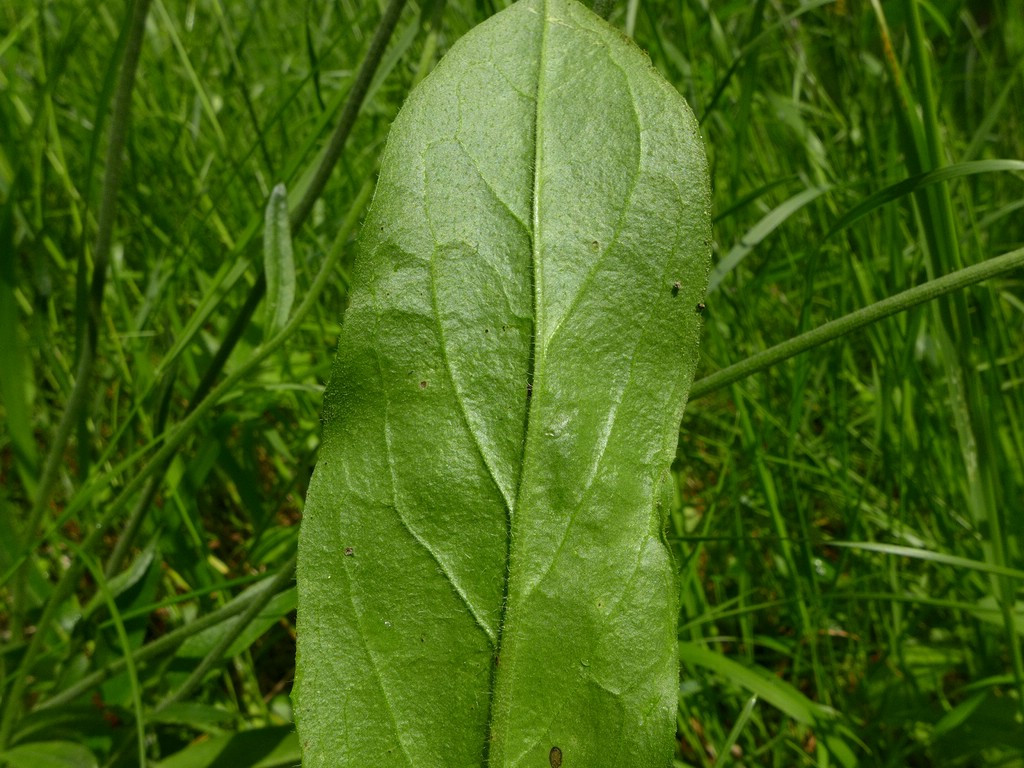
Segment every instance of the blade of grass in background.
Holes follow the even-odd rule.
[[[26,544],[34,541],[57,480],[63,453],[73,426],[79,420],[91,387],[102,318],[104,289],[110,257],[130,111],[130,105],[150,0],[137,0],[130,8],[130,20],[126,25],[126,41],[114,103],[102,197],[99,209],[96,242],[92,255],[94,260],[83,345],[80,350],[74,385],[47,453],[33,503],[22,531],[21,540]],[[21,699],[31,664],[41,648],[38,638],[44,634],[48,623],[44,621],[38,631],[0,704],[0,752],[8,747],[13,726],[21,705]],[[16,638],[22,639],[28,570],[23,565],[14,580],[13,596],[12,631]]]
[[[1006,567],[1004,503],[999,497],[1002,488],[993,472],[994,464],[983,457],[995,456],[998,450],[992,439],[1000,428],[994,416],[999,410],[1000,398],[991,399],[984,394],[990,388],[972,360],[973,344],[967,343],[972,334],[968,305],[964,296],[956,295],[938,301],[933,306],[939,331],[937,335],[950,391],[950,407],[960,440],[967,505],[977,524],[988,528],[983,550],[987,559],[1000,568]],[[905,119],[915,125],[919,119],[924,124],[911,132],[916,141],[908,153],[923,171],[931,171],[948,165],[947,149],[940,135],[938,106],[935,99],[930,49],[925,38],[918,0],[904,0],[920,115],[914,108],[914,102],[905,102]],[[947,186],[939,185],[917,194],[931,274],[961,267],[963,263],[950,193]],[[1006,636],[1017,686],[1018,708],[1024,717],[1024,652],[1013,622],[1015,586],[1011,579],[993,577],[994,592],[1004,609]],[[990,346],[982,352],[990,361],[999,355],[994,348]]]

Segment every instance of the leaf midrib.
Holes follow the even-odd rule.
[[[539,170],[542,161],[541,140],[541,95],[543,91],[544,60],[548,21],[547,0],[540,0],[540,36],[537,55],[536,87],[534,98],[533,164],[530,210],[532,230],[530,234],[531,240],[530,276],[533,317],[527,369],[527,394],[529,402],[525,413],[519,467],[514,504],[507,507],[505,570],[498,632],[495,667],[493,672],[489,703],[488,730],[484,751],[484,766],[489,765],[492,742],[502,740],[504,735],[494,733],[497,678],[503,671],[499,663],[504,645],[504,636],[508,615],[513,552],[513,520],[521,498],[531,417],[540,393],[534,390],[538,370],[542,368],[543,358],[539,344],[542,336],[538,330],[541,326],[542,286],[540,267],[540,231],[541,227],[539,207],[541,177]],[[514,674],[514,658],[506,661],[504,674]]]

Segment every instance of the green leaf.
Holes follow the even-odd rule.
[[[661,494],[697,357],[699,311],[709,272],[710,196],[706,162],[693,114],[629,39],[573,0],[522,0],[468,33],[410,96],[391,131],[374,202],[362,231],[351,296],[325,401],[323,444],[308,496],[300,539],[296,713],[306,766],[664,766],[670,764],[675,725],[677,680],[675,564],[663,536]]]
[[[72,742],[79,743],[96,743],[104,738],[109,738],[111,723],[103,716],[118,710],[101,708],[91,702],[83,705],[69,705],[36,709],[25,714],[19,721],[12,737],[12,743],[26,745],[43,743],[61,739],[60,743]]]
[[[97,768],[97,760],[90,750],[81,745],[65,741],[41,741],[25,743],[0,753],[0,764],[13,768]]]
[[[826,239],[841,231],[875,210],[920,188],[966,176],[986,173],[1003,172],[1024,172],[1024,161],[1009,159],[993,159],[959,163],[947,166],[902,180],[874,193],[845,214],[832,226],[826,235]]]
[[[249,730],[218,737],[200,740],[155,765],[159,768],[217,768],[223,766],[234,768],[292,768],[299,758],[298,740],[291,726],[276,726]]]
[[[951,566],[956,568],[970,570],[1008,577],[1019,580],[1024,580],[1024,569],[995,565],[987,562],[929,550],[924,548],[863,541],[842,541],[830,540],[828,546],[880,553],[897,557],[906,557]],[[1024,256],[1024,249],[1022,249],[1017,255]]]
[[[158,538],[154,537],[133,561],[128,569],[114,576],[107,584],[107,590],[111,598],[116,598],[136,585],[146,574],[155,559],[157,551]],[[87,618],[95,611],[105,604],[105,596],[98,592],[82,610],[82,617]]]
[[[708,293],[714,293],[724,278],[731,272],[766,238],[798,211],[833,188],[829,185],[819,187],[813,187],[806,189],[790,198],[772,210],[756,223],[724,257],[718,261],[709,278]]]
[[[760,666],[745,666],[724,656],[693,643],[679,642],[679,656],[687,663],[703,667],[716,673],[755,694],[799,723],[810,725],[833,718],[835,713],[823,706],[813,702],[790,684]]]
[[[295,291],[295,276],[291,234],[288,216],[287,192],[284,184],[278,184],[273,188],[266,210],[264,237],[264,267],[267,286],[264,338],[269,339],[284,327],[287,322],[294,301]]]
[[[232,658],[251,646],[255,641],[296,607],[296,594],[294,589],[290,589],[271,598],[266,607],[256,618],[243,628],[238,627],[243,617],[232,617],[187,639],[178,650],[177,655],[184,658],[203,658],[226,634],[239,633],[237,637],[225,652],[224,658]]]
[[[214,733],[221,731],[226,723],[231,723],[235,718],[234,714],[219,707],[193,702],[177,702],[162,708],[151,710],[147,715],[147,720],[149,724],[157,723],[183,725],[201,732]]]
[[[970,757],[975,758],[973,764],[994,764],[985,760],[986,756],[998,754],[998,750],[1006,750],[1014,755],[1018,763],[1024,751],[1024,730],[1020,726],[1015,707],[1007,706],[1006,697],[996,690],[986,690],[970,696],[949,710],[935,725],[931,737],[931,746],[934,754],[942,756],[942,764],[951,765]],[[1005,760],[1004,764],[1013,766],[1013,760]]]

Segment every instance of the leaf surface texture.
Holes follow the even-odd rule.
[[[522,0],[465,35],[410,97],[392,127],[373,204],[363,227],[351,296],[325,401],[323,442],[308,496],[300,540],[297,717],[306,766],[551,766],[666,766],[671,760],[677,687],[675,566],[663,536],[661,497],[697,355],[700,301],[707,285],[710,218],[706,161],[691,111],[630,40],[573,0]]]

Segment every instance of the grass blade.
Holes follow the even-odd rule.
[[[691,390],[690,399],[696,399],[792,357],[872,324],[884,318],[985,280],[1009,273],[1024,266],[1024,249],[1019,249],[927,282],[839,318],[754,355],[742,361],[696,381]]]
[[[267,205],[264,234],[264,270],[267,286],[266,318],[264,325],[264,338],[269,339],[278,333],[287,322],[295,296],[295,271],[292,247],[291,232],[288,221],[287,191],[282,183],[274,187]]]

